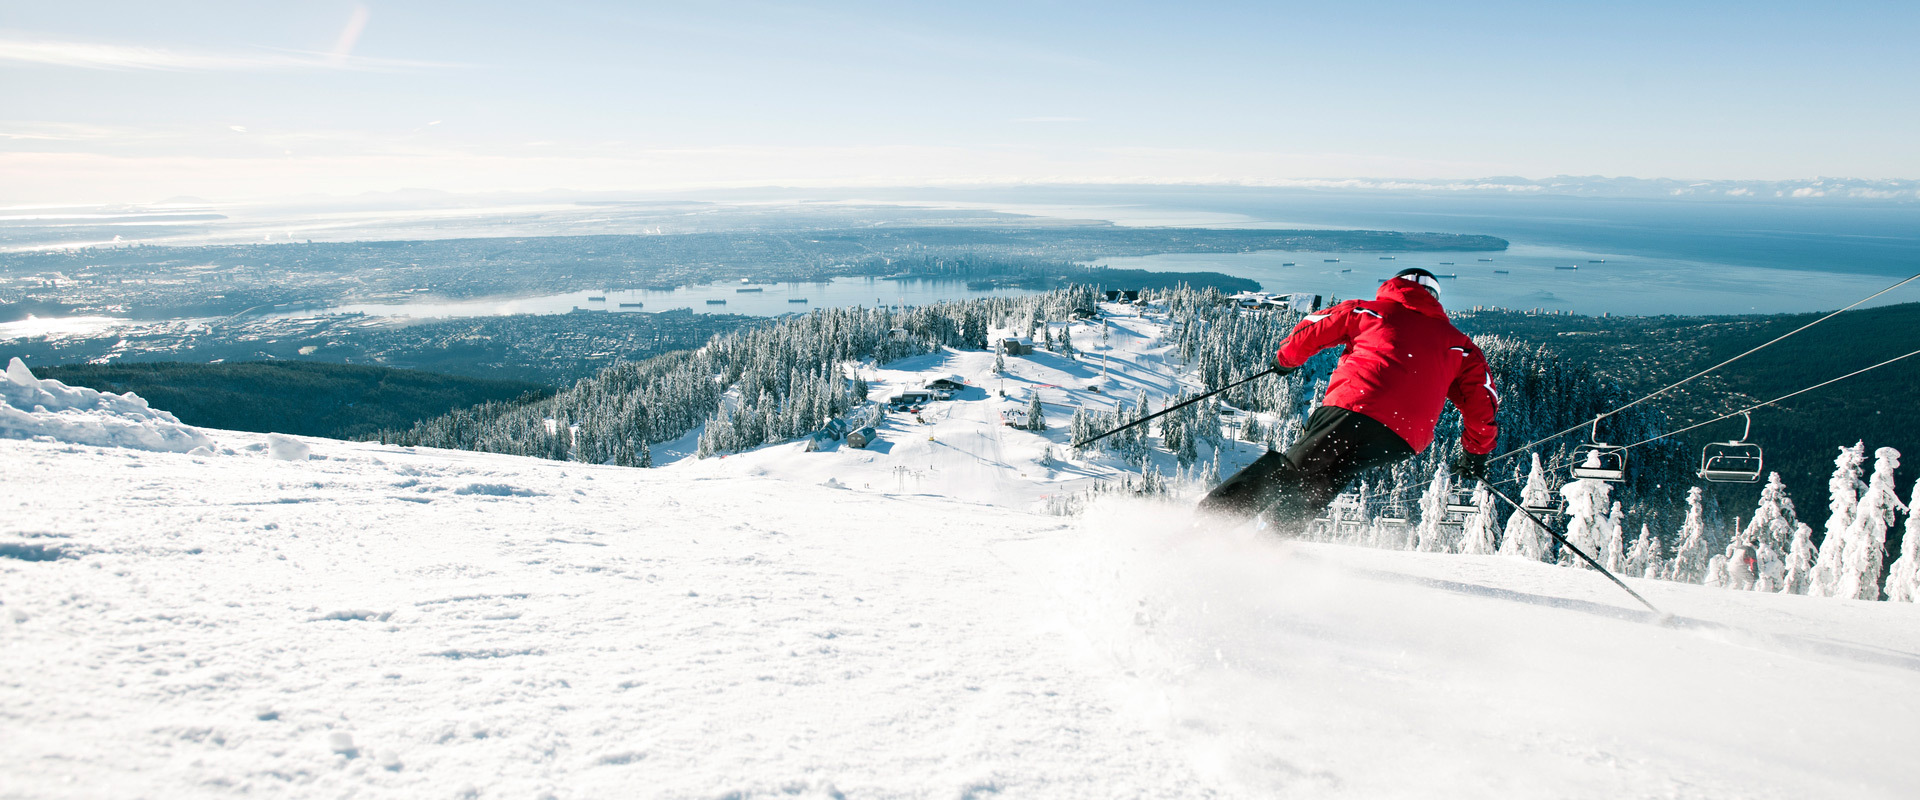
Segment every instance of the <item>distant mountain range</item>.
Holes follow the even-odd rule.
[[[1285,180],[1260,182],[1256,185],[1283,188],[1366,190],[1427,192],[1432,191],[1556,195],[1595,197],[1760,200],[1920,202],[1920,180],[1898,179],[1814,178],[1770,181],[1754,180],[1700,180],[1591,176],[1558,176],[1537,179],[1509,176],[1474,179],[1390,179],[1378,178]]]

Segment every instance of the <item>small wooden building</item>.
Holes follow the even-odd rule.
[[[847,434],[846,439],[847,444],[853,447],[864,449],[878,440],[878,434],[876,429],[870,426],[858,429]]]
[[[907,389],[898,393],[888,400],[888,405],[898,408],[903,408],[915,406],[921,406],[934,401],[937,395],[932,391],[920,389]]]

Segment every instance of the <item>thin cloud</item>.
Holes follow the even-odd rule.
[[[118,126],[105,126],[70,123],[24,122],[10,122],[5,129],[0,129],[0,140],[67,142],[115,142],[129,139],[130,129]]]
[[[370,17],[370,12],[364,4],[356,3],[349,18],[328,55],[330,61],[341,65],[351,58],[352,52]]]
[[[1018,123],[1068,123],[1085,122],[1084,118],[1072,116],[1038,116],[1034,117],[1017,118],[1011,121]]]
[[[342,53],[318,53],[294,50],[263,50],[256,52],[229,52],[193,51],[107,43],[49,39],[19,35],[0,34],[0,62],[115,71],[138,70],[193,72],[256,70],[329,70],[374,71],[449,67],[454,65],[419,61],[365,57]],[[350,48],[352,43],[343,33],[343,39]]]

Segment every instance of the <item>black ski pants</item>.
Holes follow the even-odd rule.
[[[1278,529],[1295,534],[1328,505],[1361,471],[1411,457],[1416,451],[1387,426],[1360,413],[1324,405],[1313,412],[1301,437],[1286,453],[1271,450],[1212,490],[1199,504],[1200,511],[1236,519],[1249,519],[1264,512]]]

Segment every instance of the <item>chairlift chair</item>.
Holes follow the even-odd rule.
[[[1477,512],[1479,508],[1475,495],[1475,489],[1470,487],[1458,487],[1451,490],[1445,504],[1445,510],[1450,515],[1469,515]]]
[[[1322,514],[1312,521],[1335,527],[1351,522],[1351,512],[1359,509],[1361,504],[1360,498],[1357,492],[1343,492],[1336,496],[1323,510]]]
[[[1599,418],[1595,418],[1592,424],[1589,443],[1578,445],[1573,454],[1572,476],[1576,479],[1588,479],[1609,482],[1620,482],[1624,480],[1627,461],[1627,447],[1607,444],[1598,439],[1597,429]]]
[[[1562,504],[1549,499],[1543,504],[1530,504],[1523,498],[1519,506],[1524,510],[1538,516],[1551,516],[1563,514],[1565,509]]]
[[[1735,440],[1707,444],[1703,447],[1701,466],[1697,475],[1710,482],[1723,483],[1753,483],[1758,481],[1762,475],[1764,463],[1764,453],[1759,445],[1748,441],[1751,429],[1750,415],[1742,413],[1745,423],[1742,436]]]

